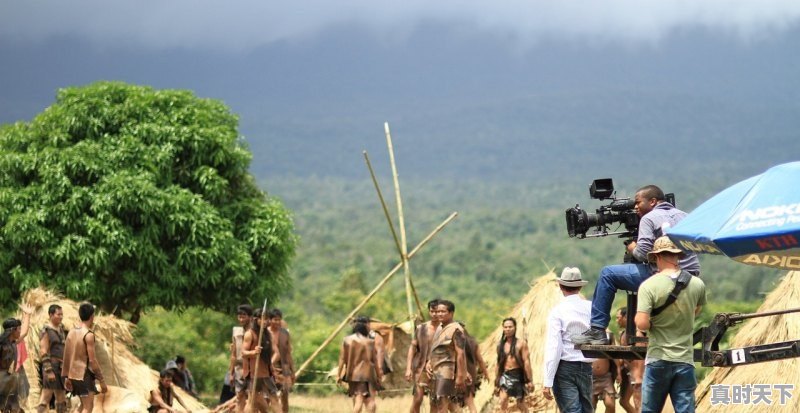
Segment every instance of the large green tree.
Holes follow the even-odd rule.
[[[130,314],[135,321],[143,309],[157,304],[168,308],[197,305],[227,310],[245,298],[275,297],[288,283],[287,270],[295,250],[296,240],[291,216],[282,203],[261,191],[248,171],[251,155],[238,134],[238,119],[221,101],[199,98],[187,90],[161,90],[115,82],[104,82],[58,90],[56,102],[28,123],[20,122],[0,128],[0,278],[0,305],[17,299],[25,289],[39,285],[54,287],[72,298],[93,300],[107,311]]]

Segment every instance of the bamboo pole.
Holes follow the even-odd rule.
[[[363,153],[367,167],[369,171],[380,202],[386,218],[398,252],[402,261],[403,251],[387,206],[370,161],[367,151],[363,151]],[[420,319],[424,321],[425,317],[424,312],[412,280],[411,285],[411,289],[416,302],[419,313]]]
[[[388,121],[384,125],[392,172],[396,198],[397,210],[399,218],[399,226],[401,238],[401,254],[404,271],[407,304],[409,319],[413,324],[415,318],[414,314],[413,295],[411,284],[411,278],[409,262],[407,252],[407,244],[403,209],[398,176],[394,155],[390,131]],[[412,328],[411,337],[414,341],[414,329]]]
[[[299,377],[302,373],[319,354],[336,336],[347,324],[353,316],[365,306],[369,301],[391,278],[402,267],[402,263],[398,263],[360,303],[348,315],[325,340],[318,349],[314,351],[295,373]],[[458,212],[454,212],[430,233],[408,254],[408,258],[411,258],[437,234],[457,216]]]
[[[368,155],[367,151],[363,151],[364,158],[372,179],[375,188],[380,202],[386,218],[397,249],[402,258],[402,248],[396,232],[387,206],[383,196],[375,174],[370,161]]]

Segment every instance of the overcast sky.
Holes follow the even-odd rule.
[[[70,1],[0,0],[0,41],[20,46],[67,36],[90,42],[99,48],[122,45],[153,49],[169,49],[176,48],[213,51],[244,52],[279,41],[301,42],[323,34],[327,29],[353,25],[371,30],[377,38],[390,42],[402,41],[421,24],[428,22],[455,24],[471,32],[480,31],[506,37],[511,45],[525,49],[543,40],[583,41],[652,47],[671,34],[685,30],[705,29],[725,35],[747,44],[778,35],[783,31],[797,27],[800,17],[800,0],[607,0],[599,1],[511,0],[497,2],[466,0],[405,0],[399,3],[368,0],[319,0],[288,2],[255,0],[217,1],[200,0]]]

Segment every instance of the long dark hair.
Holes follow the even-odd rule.
[[[352,332],[356,334],[359,334],[366,337],[369,336],[369,331],[368,324],[361,319],[360,318],[355,320],[353,324]]]
[[[505,339],[505,335],[506,334],[502,333],[497,348],[497,358],[498,366],[501,366],[501,370],[505,362],[507,356],[515,354],[516,346],[517,339],[516,334],[511,337],[511,343],[510,348],[508,354],[505,353],[504,348]],[[502,325],[509,321],[513,323],[516,333],[516,329],[517,323],[514,317],[508,317],[503,320],[501,324]]]
[[[272,355],[271,334],[268,328],[263,332],[260,345],[262,348],[261,352],[262,358],[266,357],[267,362]],[[253,316],[251,328],[257,339],[261,331],[261,309],[257,309],[253,312]]]

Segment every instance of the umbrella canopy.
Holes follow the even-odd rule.
[[[795,270],[800,269],[800,161],[774,166],[762,174],[745,180],[726,189],[699,206],[674,227],[668,230],[668,236],[683,250],[698,253],[723,254],[745,264]]]

